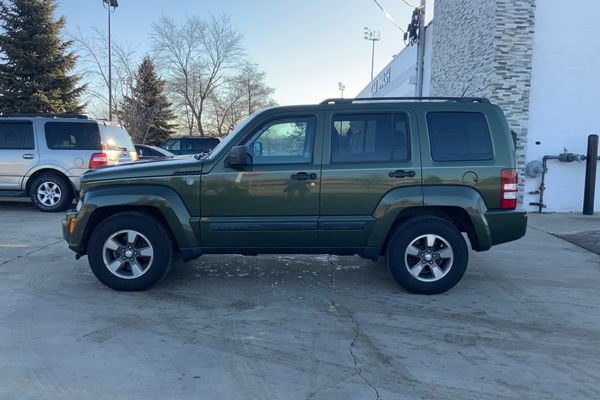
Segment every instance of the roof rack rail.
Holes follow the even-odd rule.
[[[423,101],[449,101],[467,103],[491,103],[487,98],[479,97],[372,97],[370,98],[330,98],[321,102],[320,105],[335,104],[350,104],[359,101],[387,101],[400,100]]]
[[[12,113],[10,114],[0,114],[0,117],[20,118],[27,117],[32,117],[53,118],[62,118],[85,119],[89,119],[87,115],[80,114],[58,113]]]

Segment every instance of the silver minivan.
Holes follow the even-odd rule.
[[[45,114],[32,116],[21,115],[7,116],[0,116],[0,196],[29,196],[36,207],[43,211],[63,211],[68,208],[79,191],[80,177],[83,173],[98,166],[113,165],[137,160],[137,154],[132,141],[125,128],[114,122],[90,119],[82,115],[53,115]]]

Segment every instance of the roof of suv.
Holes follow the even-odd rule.
[[[318,105],[352,104],[356,102],[400,102],[444,102],[467,103],[491,103],[487,98],[477,97],[373,97],[371,98],[330,98],[323,101]]]
[[[433,107],[437,108],[446,106],[450,107],[453,105],[462,105],[469,107],[480,105],[483,106],[491,106],[496,107],[487,98],[479,97],[373,97],[371,98],[330,98],[316,104],[293,105],[277,106],[264,108],[257,111],[253,116],[269,111],[276,110],[299,111],[308,111],[318,109],[330,109],[354,107],[368,106],[370,108],[376,108],[379,106],[386,107],[396,105],[419,105],[426,108],[429,103]]]
[[[89,119],[87,115],[80,114],[58,113],[12,113],[4,115],[0,114],[0,118],[36,118],[59,119],[83,119],[87,120]]]
[[[0,119],[42,119],[51,120],[57,122],[95,122],[99,124],[103,124],[105,126],[116,126],[123,127],[120,123],[100,118],[91,118],[86,115],[80,114],[66,114],[44,113],[16,113],[14,114],[0,114]]]

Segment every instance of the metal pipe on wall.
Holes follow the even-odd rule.
[[[583,214],[586,215],[594,215],[594,206],[595,188],[598,152],[598,135],[593,134],[588,136],[586,163],[585,184],[584,191]]]

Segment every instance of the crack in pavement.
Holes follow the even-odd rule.
[[[374,391],[376,395],[376,399],[379,399],[380,397],[378,389],[371,383],[367,377],[363,375],[363,371],[358,362],[358,358],[354,352],[354,348],[358,339],[360,333],[359,330],[359,324],[356,320],[351,313],[348,312],[348,317],[353,323],[354,336],[349,348],[351,355],[353,359],[354,366],[357,370],[358,375],[362,378],[369,387]]]
[[[353,334],[353,338],[349,345],[349,352],[352,358],[354,366],[357,372],[353,375],[357,375],[374,391],[377,400],[381,398],[378,390],[374,384],[373,385],[364,374],[357,355],[355,354],[354,349],[356,347],[360,334],[360,325],[351,312],[347,308],[337,304],[333,298],[329,302],[332,307],[339,308],[344,313],[346,318],[350,320],[352,324]],[[335,272],[337,267],[328,254],[327,259],[332,268],[329,277],[329,288],[333,296],[335,290]]]
[[[0,266],[2,266],[18,260],[40,251],[64,241],[63,239],[60,239],[44,246],[21,255],[19,255],[11,259],[1,262],[0,261]]]

